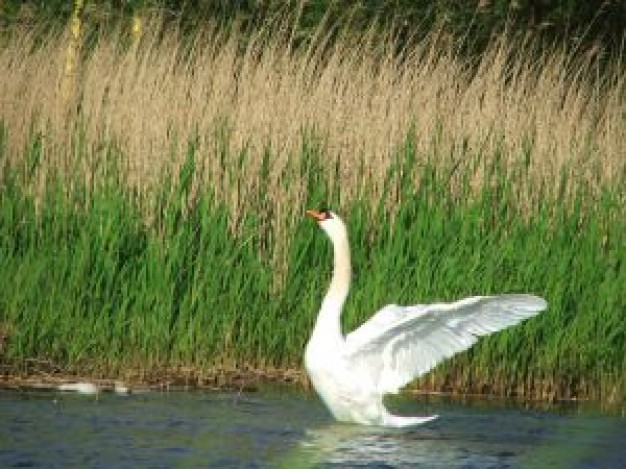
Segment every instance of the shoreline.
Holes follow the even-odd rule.
[[[314,393],[304,372],[296,369],[271,369],[267,370],[251,369],[223,369],[208,373],[176,373],[172,371],[147,373],[128,374],[124,377],[110,378],[85,374],[59,373],[0,374],[0,392],[8,390],[26,392],[39,390],[53,392],[71,392],[96,395],[102,393],[129,394],[138,394],[150,392],[175,392],[194,391],[217,392],[259,392],[265,389],[275,387],[284,387]],[[400,395],[423,399],[445,399],[460,402],[508,401],[530,409],[550,410],[562,405],[587,405],[597,408],[603,413],[617,414],[626,417],[626,407],[622,401],[605,401],[588,397],[566,397],[527,395],[509,395],[435,389],[431,386],[414,387],[409,385]]]
[[[150,391],[191,390],[255,392],[260,387],[267,384],[278,384],[296,386],[302,389],[309,389],[308,381],[302,371],[295,369],[236,369],[219,369],[209,372],[194,369],[160,370],[149,372],[142,370],[135,370],[125,373],[121,373],[114,377],[108,377],[97,374],[61,372],[7,373],[0,374],[0,389],[44,389],[57,390],[60,385],[75,383],[92,383],[104,392],[113,389],[117,383],[122,383],[131,390]]]

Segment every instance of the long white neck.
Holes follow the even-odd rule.
[[[349,243],[345,226],[338,218],[333,221],[331,225],[323,227],[332,242],[334,258],[334,265],[332,277],[330,285],[322,304],[315,326],[314,335],[320,334],[327,340],[334,339],[342,341],[343,337],[341,330],[340,317],[343,305],[347,297],[349,291],[351,278],[351,268]]]

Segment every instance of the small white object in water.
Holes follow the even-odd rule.
[[[114,386],[114,392],[119,395],[127,395],[131,393],[131,392],[130,388],[125,385],[122,381],[115,381]]]
[[[81,394],[85,394],[89,395],[98,394],[99,390],[98,386],[93,383],[87,382],[78,382],[76,383],[65,383],[58,386],[57,388],[59,391],[70,392],[75,392]]]

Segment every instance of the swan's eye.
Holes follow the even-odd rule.
[[[323,220],[327,220],[333,218],[332,213],[327,209],[322,209],[321,208],[320,213],[323,217]]]

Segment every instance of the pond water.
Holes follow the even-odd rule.
[[[456,402],[449,399],[402,397],[393,399],[391,405],[395,412],[409,414],[440,414],[439,420],[408,430],[372,428],[335,423],[315,395],[287,390],[266,390],[252,393],[152,392],[122,396],[107,394],[92,396],[40,391],[17,392],[0,390],[0,467],[93,468],[310,467],[331,468],[356,467],[389,468],[626,468],[626,419],[619,415],[607,415],[592,409],[571,405],[544,410],[527,410],[518,404],[505,401]]]

